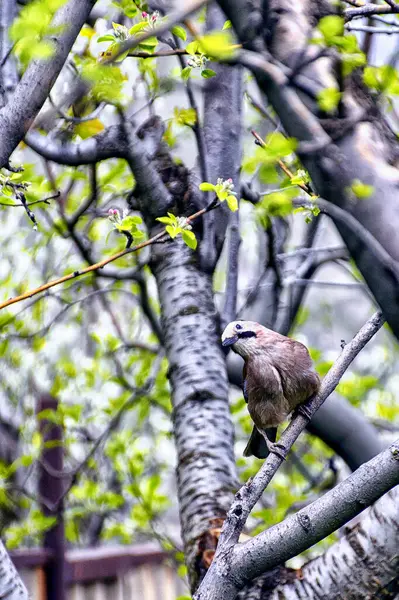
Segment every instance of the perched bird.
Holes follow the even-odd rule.
[[[222,346],[230,347],[245,360],[243,376],[244,380],[243,390],[249,413],[255,425],[248,443],[244,451],[244,457],[253,455],[259,458],[265,458],[270,451],[284,457],[284,447],[275,443],[277,428],[294,409],[302,404],[318,391],[320,380],[313,367],[309,352],[303,344],[264,327],[256,322],[250,321],[235,321],[228,324],[222,335]],[[303,412],[306,416],[306,409],[302,408]]]

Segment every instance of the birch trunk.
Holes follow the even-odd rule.
[[[6,600],[29,600],[27,589],[20,578],[3,544],[0,539],[0,598]]]
[[[218,527],[233,499],[233,491],[237,485],[233,446],[233,429],[229,413],[227,376],[225,363],[220,344],[217,315],[213,301],[212,277],[199,269],[193,252],[180,241],[176,239],[173,244],[155,250],[154,272],[157,282],[162,311],[162,320],[172,393],[174,434],[178,457],[177,480],[181,524],[187,562],[193,582],[206,567],[206,562],[215,547],[217,539],[213,530]]]

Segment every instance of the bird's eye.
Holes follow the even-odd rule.
[[[244,328],[239,324],[236,325],[236,330],[241,330]]]

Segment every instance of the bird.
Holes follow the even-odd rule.
[[[301,343],[271,330],[253,321],[237,321],[229,322],[222,335],[222,347],[229,347],[244,359],[243,384],[244,397],[248,405],[248,410],[254,424],[253,430],[244,452],[245,457],[253,455],[258,458],[266,458],[270,451],[286,459],[286,450],[282,444],[275,443],[278,425],[296,408],[310,419],[306,406],[300,406],[317,393],[320,385],[320,379],[314,368],[308,349]]]

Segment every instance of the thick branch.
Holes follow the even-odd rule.
[[[232,570],[239,569],[244,581],[252,578],[302,552],[349,521],[399,483],[399,439],[393,445],[362,466],[347,479],[310,505],[244,544],[235,546],[231,562]]]
[[[218,178],[227,179],[231,178],[237,189],[239,184],[239,174],[241,161],[242,107],[243,92],[242,87],[242,69],[237,66],[232,68],[227,65],[219,64],[213,66],[217,73],[216,77],[207,80],[204,96],[204,123],[203,128],[206,150],[207,171],[210,182],[215,183]],[[215,214],[211,216],[204,229],[203,243],[200,248],[201,262],[204,269],[211,272],[214,268],[223,246],[229,217],[229,211],[226,205],[219,213],[216,220]],[[207,9],[207,29],[221,29],[226,19],[219,7],[214,4]]]
[[[310,505],[276,525],[270,528],[244,544],[236,544],[220,556],[220,564],[211,567],[197,595],[195,600],[233,600],[239,590],[249,581],[307,549],[349,521],[399,483],[399,439],[393,445],[362,466],[347,479]]]
[[[397,598],[399,565],[397,551],[399,543],[399,524],[397,518],[399,495],[398,486],[375,503],[371,509],[364,514],[359,522],[350,527],[345,527],[345,535],[337,542],[331,546],[320,556],[308,562],[301,570],[301,579],[284,585],[278,585],[271,595],[267,596],[268,600],[279,600],[282,596],[287,600],[300,600],[306,596],[306,600],[335,600],[339,598],[350,598],[354,600],[362,600],[369,598],[390,600]],[[322,582],[320,582],[320,573],[323,573]]]
[[[0,112],[0,166],[3,167],[7,163],[12,152],[23,138],[45,101],[54,83],[62,68],[74,42],[81,28],[87,19],[93,6],[93,0],[70,0],[57,11],[52,23],[52,27],[60,27],[60,33],[52,35],[51,39],[54,49],[54,54],[50,60],[33,60],[29,65],[6,106]]]
[[[77,166],[87,164],[93,164],[99,161],[111,158],[124,158],[126,155],[126,139],[124,138],[122,126],[118,125],[108,127],[104,132],[89,138],[79,143],[63,143],[48,136],[43,136],[35,131],[29,132],[25,137],[25,141],[29,147],[46,159],[62,165]]]
[[[0,570],[1,574],[0,581],[0,598],[7,600],[30,600],[25,586],[19,576],[1,540],[0,541]]]

